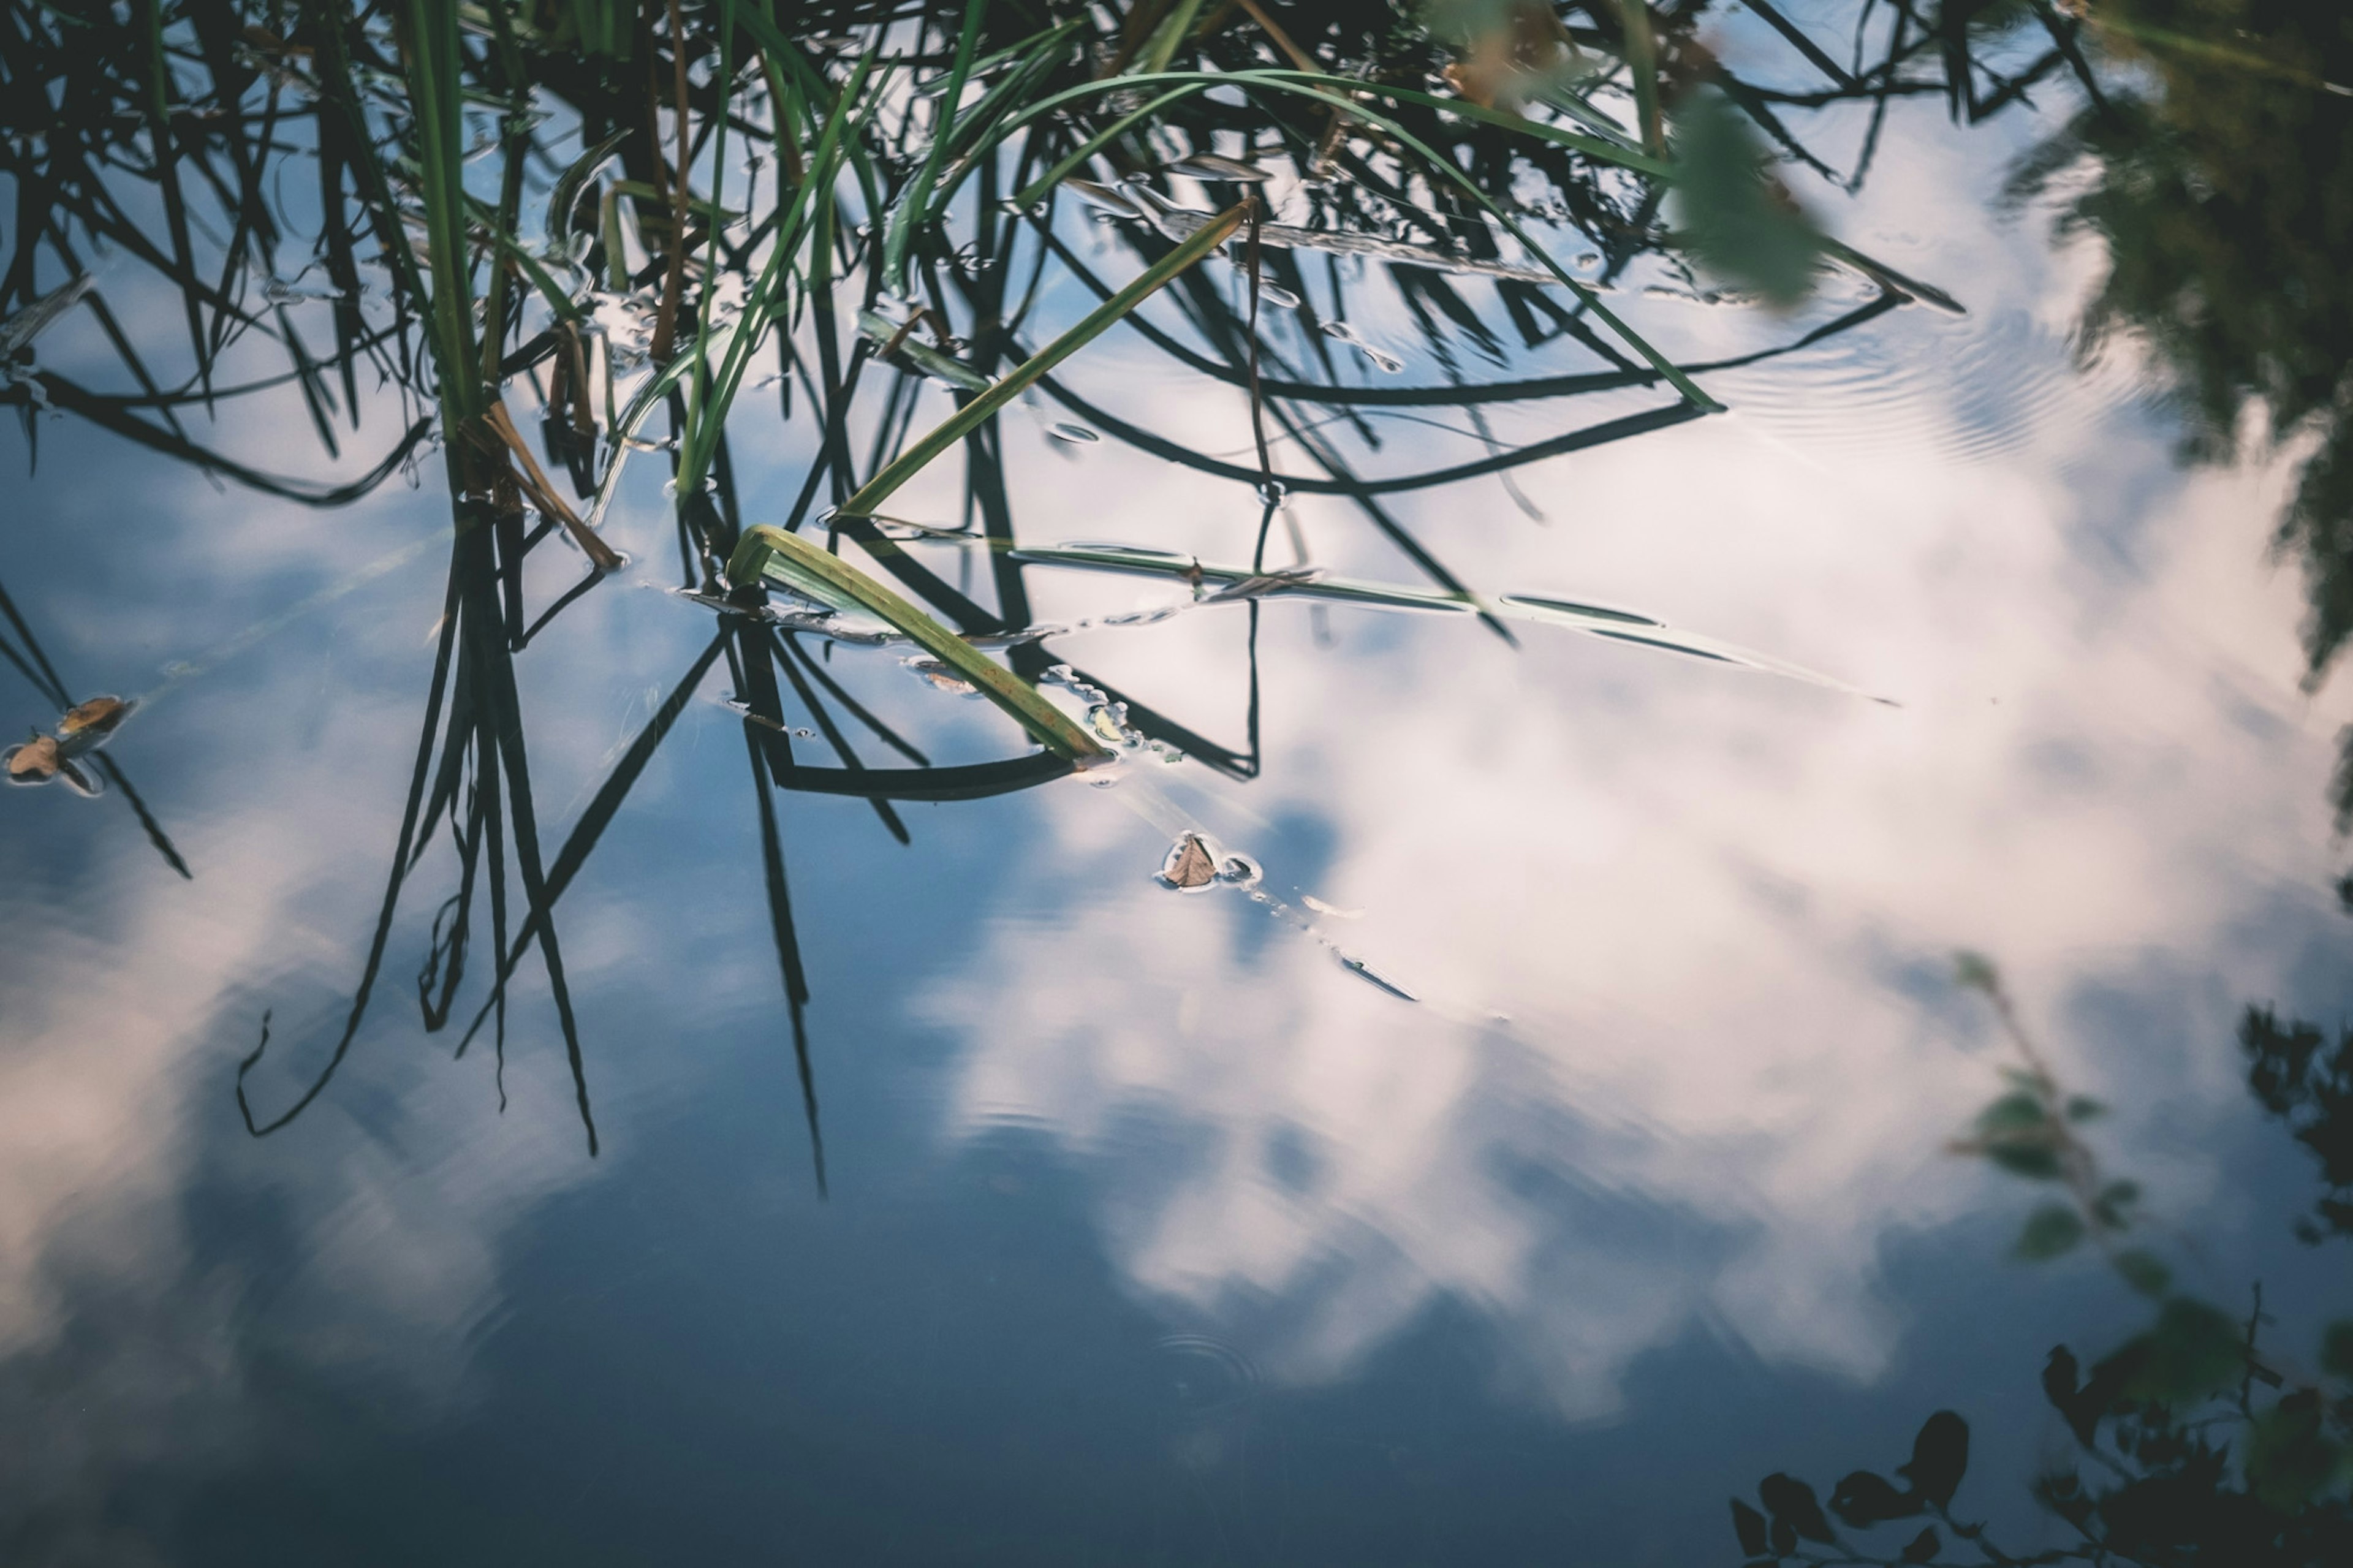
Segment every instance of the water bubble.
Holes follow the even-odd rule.
[[[1327,321],[1322,324],[1322,332],[1355,348],[1384,372],[1396,373],[1404,369],[1400,360],[1366,341],[1345,321]]]
[[[1216,875],[1218,881],[1244,888],[1255,888],[1263,879],[1263,868],[1252,858],[1246,855],[1236,853],[1226,856],[1219,865]]]
[[[1049,426],[1048,433],[1052,437],[1072,444],[1094,444],[1101,440],[1100,435],[1092,429],[1075,423],[1059,422]]]

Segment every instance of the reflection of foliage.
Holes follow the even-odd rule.
[[[2241,1025],[2240,1042],[2247,1057],[2250,1089],[2269,1113],[2281,1121],[2320,1163],[2324,1192],[2313,1216],[2298,1221],[2298,1233],[2313,1242],[2329,1234],[2353,1237],[2353,1028],[2340,1027],[2332,1045],[2318,1026],[2301,1019],[2280,1020],[2271,1008],[2249,1007]]]
[[[1991,1563],[2123,1563],[2158,1568],[2211,1563],[2241,1568],[2310,1568],[2353,1560],[2353,1320],[2334,1322],[2324,1334],[2316,1374],[2290,1373],[2258,1348],[2265,1316],[2260,1287],[2244,1319],[2170,1288],[2171,1272],[2147,1250],[2121,1244],[2144,1223],[2131,1183],[2101,1181],[2096,1156],[2074,1129],[2096,1111],[2091,1101],[2066,1093],[2024,1029],[1995,968],[1981,957],[1963,955],[1958,978],[1988,998],[2023,1066],[2003,1069],[2010,1087],[1954,1147],[2024,1178],[2061,1185],[2070,1199],[2043,1205],[2029,1220],[2017,1251],[2029,1259],[2052,1258],[2090,1237],[2125,1283],[2157,1302],[2149,1325],[2088,1366],[2063,1343],[2050,1352],[2041,1386],[2075,1441],[2077,1457],[2048,1467],[2033,1484],[2034,1499],[2075,1534],[2071,1543],[2027,1554],[2011,1553],[1987,1538],[1985,1525],[1955,1518],[1948,1508],[1967,1464],[1968,1430],[1959,1415],[1940,1411],[1923,1426],[1901,1489],[1873,1471],[1851,1473],[1831,1492],[1828,1510],[1861,1539],[1841,1535],[1806,1483],[1777,1474],[1758,1487],[1764,1511],[1735,1500],[1735,1529],[1751,1563],[1935,1564],[1949,1535]],[[2255,1095],[2327,1161],[2337,1146],[2306,1136],[2349,1103],[2345,1037],[2329,1052],[2318,1029],[2251,1010],[2243,1033]]]
[[[2345,372],[2353,352],[2353,293],[2344,264],[2353,242],[2353,101],[2323,84],[2353,80],[2353,16],[2334,0],[2108,0],[2098,8],[2105,37],[2146,68],[2153,92],[2114,95],[2085,111],[2021,163],[2011,182],[2015,197],[2072,190],[2059,228],[2100,237],[2109,251],[2109,272],[2081,324],[2086,352],[2126,331],[2147,343],[2189,423],[2188,451],[2201,461],[2230,458],[2250,405],[2264,410],[2275,438],[2309,435],[2318,440],[2280,526],[2280,544],[2302,553],[2311,600],[2305,638],[2309,677],[2316,681],[2353,635],[2353,391]],[[2334,796],[2345,820],[2353,824],[2353,772],[2341,773]]]

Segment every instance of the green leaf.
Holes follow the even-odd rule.
[[[2256,1495],[2274,1508],[2291,1511],[2308,1505],[2335,1480],[2348,1459],[2345,1448],[2323,1433],[2321,1405],[2317,1391],[2306,1389],[2286,1396],[2257,1415],[2249,1430],[2245,1463],[2247,1476]]]
[[[2021,1090],[2002,1097],[1987,1107],[1978,1117],[1977,1125],[1980,1133],[1991,1138],[2046,1129],[2050,1120],[2047,1107],[2037,1095]]]
[[[2324,1328],[2319,1364],[2325,1372],[2335,1377],[2353,1381],[2353,1319],[2342,1319],[2331,1322]]]
[[[2017,1256],[2027,1260],[2044,1260],[2063,1255],[2082,1241],[2085,1227],[2075,1209],[2062,1203],[2051,1203],[2036,1209],[2028,1218],[2014,1249]]]
[[[2117,1253],[2113,1260],[2114,1267],[2128,1286],[2138,1293],[2152,1299],[2161,1298],[2169,1286],[2171,1276],[2168,1267],[2145,1249],[2132,1248]]]
[[[2023,1142],[2001,1142],[1987,1145],[1983,1152],[1989,1160],[2010,1173],[2030,1180],[2055,1180],[2062,1174],[2057,1152],[2046,1144]]]
[[[2168,1404],[2188,1403],[2218,1394],[2240,1378],[2245,1363],[2241,1327],[2218,1309],[2189,1298],[2178,1297],[2166,1302],[2153,1329],[2135,1342],[2147,1356],[2129,1379],[2125,1392],[2140,1398]]]
[[[1825,247],[1820,230],[1769,174],[1767,153],[1746,118],[1721,93],[1711,89],[1690,96],[1676,115],[1678,166],[1672,202],[1676,239],[1704,269],[1786,309],[1808,298]]]
[[[1998,990],[2000,985],[1999,972],[1991,960],[1973,951],[1962,950],[1954,955],[1956,984],[1967,988],[1975,989],[1990,994]]]
[[[1109,760],[1113,754],[1036,690],[875,578],[807,541],[767,524],[748,529],[726,566],[730,582],[743,585],[765,579],[827,604],[858,606],[881,617],[972,683],[979,692],[1018,721],[1049,749],[1083,767]]]

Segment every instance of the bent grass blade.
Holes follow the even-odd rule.
[[[869,574],[807,541],[768,524],[749,528],[727,564],[728,579],[740,585],[765,580],[825,604],[862,610],[881,618],[941,661],[1018,722],[1050,750],[1082,769],[1112,761],[1113,753],[1028,684],[973,647],[948,628]]]
[[[1014,562],[1175,578],[1218,590],[1200,600],[1201,605],[1278,596],[1353,605],[1368,608],[1451,614],[1488,613],[1526,622],[1551,626],[1620,643],[1662,649],[1784,677],[1892,706],[1893,702],[1818,671],[1716,638],[1672,627],[1658,618],[1630,610],[1551,595],[1504,594],[1491,598],[1353,579],[1291,573],[1270,574],[1159,552],[1110,545],[1016,548],[1008,553]]]

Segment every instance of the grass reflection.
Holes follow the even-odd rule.
[[[1769,165],[1791,159],[1852,190],[1864,180],[1891,101],[1937,91],[1968,120],[1994,114],[2054,72],[2083,69],[2076,21],[2045,5],[1860,6],[1841,55],[1773,7],[1757,7],[1778,53],[1751,81],[1699,41],[1706,4],[1452,6],[1423,26],[1335,0],[1208,7],[1137,3],[1063,16],[1017,4],[554,5],[254,6],[231,0],[154,0],[121,28],[54,9],[11,12],[1,33],[19,132],[0,144],[20,215],[1,289],[10,384],[32,441],[41,410],[76,416],[231,482],[307,506],[340,505],[439,455],[453,527],[441,624],[410,781],[369,949],[340,1034],[275,1110],[248,1098],[260,1047],[240,1068],[237,1101],[256,1137],[287,1125],[327,1089],[364,1025],[405,900],[428,875],[440,894],[415,989],[428,1032],[465,1014],[503,1062],[510,986],[536,947],[591,1152],[597,1147],[586,1056],[564,965],[555,906],[714,664],[724,658],[741,722],[780,976],[815,1144],[818,1115],[783,825],[772,790],[861,796],[894,840],[911,839],[894,802],[976,798],[1047,783],[1103,750],[1039,689],[1092,691],[1122,733],[1243,779],[1260,771],[1259,601],[1275,592],[1324,597],[1293,520],[1293,567],[1267,555],[1287,496],[1338,496],[1427,582],[1388,591],[1471,612],[1508,641],[1513,616],[1719,660],[1787,668],[1686,632],[1594,625],[1575,597],[1487,594],[1386,504],[1397,493],[1510,478],[1524,465],[1663,429],[1716,409],[1697,377],[1805,349],[1941,292],[1790,217]],[[1031,612],[1004,414],[1029,395],[1053,400],[1089,433],[1255,493],[1261,527],[1246,575],[1187,574],[1198,602],[1245,601],[1248,689],[1240,736],[1062,662]],[[537,819],[516,663],[616,574],[624,468],[641,451],[667,460],[679,587],[714,614],[713,630],[550,857]],[[860,701],[811,647],[862,640],[845,612],[875,609],[1048,742],[991,761],[943,763]],[[1739,356],[1678,364],[1609,302],[1641,275],[1725,298],[1792,295],[1820,267],[1861,279],[1860,303]],[[1197,450],[1053,374],[1061,358],[1113,327],[1250,409],[1255,463]],[[191,412],[229,424],[293,396],[342,479],[269,472],[195,437]],[[953,584],[935,540],[892,538],[875,510],[898,484],[951,460],[964,469]],[[36,357],[34,311],[58,287],[92,313],[124,385],[101,391]],[[805,431],[816,450],[796,489],[749,519],[730,443]],[[1362,266],[1386,275],[1440,379],[1388,381],[1394,356],[1361,334]],[[1478,455],[1368,473],[1388,420],[1464,419]],[[125,274],[173,300],[185,341],[134,341],[108,301]],[[757,525],[828,562],[818,577],[729,569]],[[1806,114],[1866,104],[1870,130],[1841,168],[1806,141]],[[568,587],[532,604],[525,565],[558,535],[584,558]],[[1058,342],[1044,301],[1066,279],[1102,305]],[[1510,443],[1488,421],[1501,405],[1544,405],[1549,434]],[[1105,211],[1112,262],[1081,255],[1071,219],[1082,199]],[[1515,378],[1473,372],[1531,353],[1586,361],[1575,371]]]

